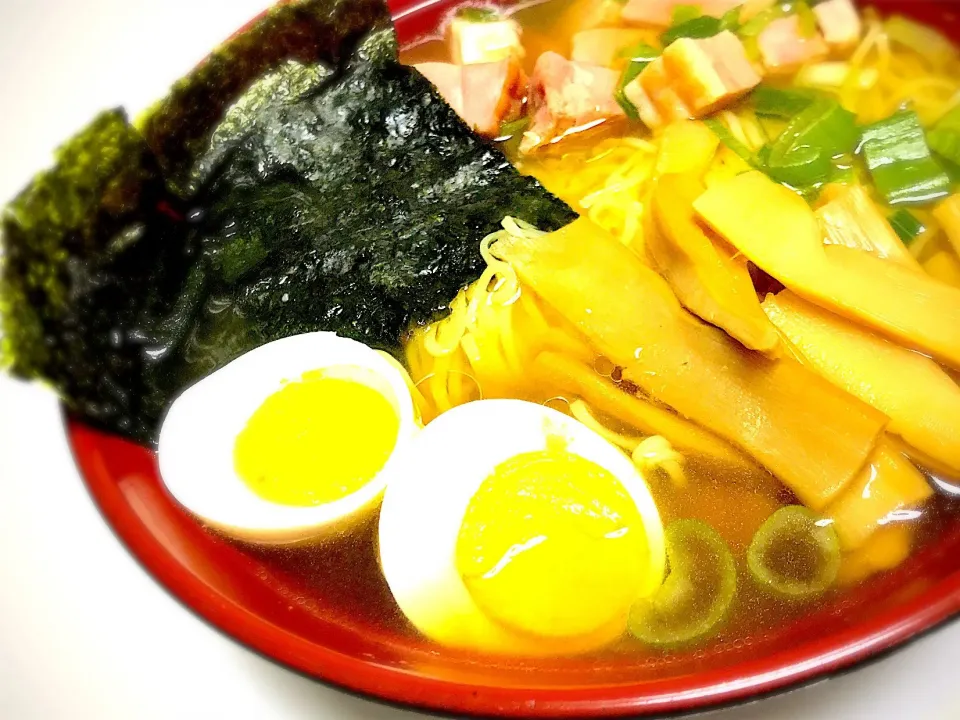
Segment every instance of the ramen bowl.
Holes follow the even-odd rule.
[[[317,680],[382,701],[452,714],[532,718],[563,717],[618,717],[694,711],[756,698],[852,668],[944,623],[960,611],[960,518],[943,520],[941,533],[925,542],[904,564],[774,629],[692,651],[654,654],[608,653],[601,656],[539,659],[495,658],[437,646],[407,629],[379,575],[374,518],[358,526],[346,540],[328,549],[263,547],[234,541],[203,527],[168,494],[160,478],[156,457],[150,450],[68,418],[65,426],[81,473],[104,517],[120,539],[161,585],[202,619],[253,650]],[[400,38],[406,44],[433,32],[455,3],[440,0],[420,3],[395,0],[391,5]],[[960,19],[945,2],[874,2],[882,12],[903,12],[960,40]],[[351,582],[341,582],[343,568],[350,568]]]

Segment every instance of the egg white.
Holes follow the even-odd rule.
[[[158,450],[160,473],[166,488],[180,504],[215,528],[242,540],[278,544],[301,542],[343,530],[371,515],[379,504],[390,467],[399,450],[419,429],[412,399],[402,371],[388,359],[363,344],[328,332],[316,332],[284,338],[252,350],[187,389],[172,405],[162,424]],[[234,448],[237,437],[257,409],[286,382],[299,380],[305,373],[319,370],[330,376],[362,382],[377,390],[391,403],[399,420],[398,435],[393,454],[377,476],[353,493],[337,501],[311,507],[290,506],[273,503],[255,494],[234,470]]]
[[[437,418],[400,451],[390,469],[379,522],[379,548],[382,571],[399,608],[420,632],[443,645],[486,652],[533,656],[582,653],[607,645],[623,633],[627,618],[618,618],[589,636],[544,638],[520,634],[488,618],[473,600],[456,567],[455,552],[457,537],[471,499],[496,466],[515,455],[546,449],[548,436],[565,438],[567,450],[601,466],[621,481],[644,520],[650,558],[649,583],[637,589],[637,598],[651,594],[661,583],[665,568],[665,550],[659,516],[648,487],[632,462],[617,448],[575,419],[543,406],[517,400],[483,400],[459,406]]]

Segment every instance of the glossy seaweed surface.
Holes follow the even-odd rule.
[[[101,427],[152,444],[163,412],[182,388],[247,350],[276,338],[325,329],[395,351],[408,325],[437,316],[461,287],[481,274],[480,240],[510,214],[550,230],[569,222],[575,214],[532,179],[518,174],[499,150],[475,136],[417,72],[398,64],[396,41],[385,4],[371,1],[304,0],[281,6],[225,45],[134,128],[120,110],[103,114],[60,150],[55,167],[39,176],[3,213],[3,232],[7,256],[0,279],[0,304],[5,316],[6,353],[18,375],[51,381],[74,414]],[[263,50],[273,40],[287,51]]]

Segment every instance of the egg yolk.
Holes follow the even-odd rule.
[[[625,618],[650,569],[646,536],[638,509],[619,479],[599,465],[565,450],[550,449],[517,455],[498,466],[471,499],[457,538],[455,565],[474,601],[488,617],[519,632],[552,637],[570,637],[588,634]]]
[[[239,476],[260,497],[276,503],[295,506],[316,506],[344,498],[359,489],[378,474],[393,451],[399,433],[399,416],[389,400],[380,392],[360,382],[325,376],[322,371],[305,374],[300,381],[290,382],[263,402],[237,437],[234,449],[234,466]]]

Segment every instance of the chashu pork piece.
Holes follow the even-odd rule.
[[[816,31],[808,35],[804,33],[799,15],[793,15],[773,20],[758,36],[757,41],[761,59],[767,72],[773,74],[786,74],[793,73],[805,64],[824,60],[829,55],[829,49],[822,35]]]
[[[516,119],[522,111],[526,90],[526,80],[518,61],[511,57],[496,62],[465,65],[431,62],[413,66],[433,84],[444,98],[474,131],[487,137],[497,137],[502,123]]]
[[[700,118],[736,101],[759,84],[761,78],[748,59],[744,46],[732,32],[725,31],[713,37],[701,39],[681,38],[667,47],[662,56],[646,67],[624,90],[626,98],[637,107],[641,120],[654,130],[678,120]]]
[[[862,31],[862,21],[853,0],[826,0],[813,6],[813,12],[817,19],[818,25],[825,41],[830,50],[836,54],[845,54],[854,49],[861,39]]]
[[[520,147],[521,152],[528,153],[573,131],[586,128],[604,121],[625,118],[625,112],[616,100],[614,94],[619,80],[619,73],[609,68],[570,61],[554,52],[546,52],[538,58],[530,85],[529,100],[532,120],[530,128],[524,135]]]

